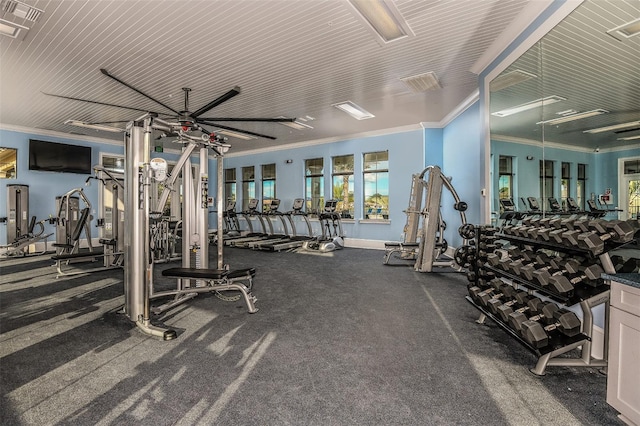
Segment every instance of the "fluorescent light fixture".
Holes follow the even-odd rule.
[[[358,120],[362,120],[372,118],[376,116],[357,105],[351,101],[344,101],[346,102],[341,102],[331,105],[347,113]]]
[[[231,137],[246,140],[258,139],[257,138],[247,134],[244,134],[228,130],[216,130],[214,133],[220,134]]]
[[[412,92],[417,93],[422,93],[433,89],[437,89],[442,88],[435,73],[433,72],[428,72],[421,74],[417,75],[403,78],[399,78]]]
[[[349,0],[350,5],[357,11],[357,16],[374,35],[384,44],[410,36],[414,35],[412,31],[398,10],[393,0]]]
[[[559,96],[553,95],[543,98],[539,99],[516,106],[492,113],[492,115],[500,117],[504,117],[508,116],[525,111],[536,108],[549,105],[554,103],[566,100],[567,99]]]
[[[512,86],[531,79],[533,78],[537,78],[537,75],[518,69],[501,75],[496,78],[490,82],[490,91],[493,92],[499,91]]]
[[[583,131],[583,133],[600,133],[604,132],[617,130],[640,125],[640,121],[633,121],[631,122],[623,123],[609,126],[591,129]]]
[[[296,119],[296,121],[292,122],[279,122],[279,124],[292,128],[299,130],[303,130],[307,128],[313,129],[313,127],[303,122],[308,120],[302,118],[298,118],[300,119]],[[280,116],[276,118],[285,118],[284,116]]]
[[[606,32],[618,40],[623,41],[629,38],[640,34],[640,18],[639,18],[632,21],[610,30]]]
[[[26,34],[29,30],[29,28],[0,18],[0,34],[14,39],[22,40]]]
[[[557,118],[538,122],[535,124],[549,124],[551,125],[556,124],[560,124],[581,119],[587,118],[603,114],[610,112],[603,109],[595,109],[597,110],[585,111],[587,112],[578,113]]]
[[[99,124],[89,123],[77,120],[66,120],[63,124],[69,125],[97,130],[118,133],[125,132],[125,129],[110,126]]]
[[[619,138],[617,140],[621,141],[625,141],[632,140],[640,139],[640,135],[635,135],[637,136],[631,136]]]

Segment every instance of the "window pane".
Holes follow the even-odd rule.
[[[249,166],[247,167],[242,167],[242,180],[245,181],[254,180],[255,178],[254,166]]]
[[[265,164],[267,165],[262,165],[262,178],[263,180],[270,179],[275,179],[276,177],[276,165],[274,164]]]
[[[499,159],[499,173],[502,174],[512,174],[512,157],[508,156],[500,156]]]
[[[381,151],[383,152],[365,153],[364,156],[364,171],[383,170],[388,170],[388,151]]]
[[[631,160],[629,161],[625,161],[623,166],[624,172],[622,173],[627,174],[635,174],[640,173],[640,160]]]
[[[365,218],[374,219],[388,219],[389,183],[389,179],[388,172],[378,172],[376,173],[364,173],[364,210]]]
[[[341,213],[343,218],[354,218],[354,174],[347,174],[345,175],[339,175],[333,176],[332,189],[332,198],[338,200],[337,206],[336,210]]]
[[[345,155],[343,156],[339,156],[333,157],[333,173],[353,173],[354,169],[354,155]]]
[[[323,175],[323,158],[317,158],[305,160],[305,176],[319,175]]]
[[[511,198],[513,197],[511,188],[512,188],[511,182],[513,177],[509,175],[500,175],[499,178],[499,199]]]
[[[229,168],[231,169],[226,169],[224,170],[224,174],[225,182],[235,182],[236,180],[236,169],[234,168]]]
[[[316,214],[324,208],[324,176],[317,176],[315,177],[305,177],[305,190],[306,212],[310,214]]]
[[[570,163],[564,162],[562,162],[561,167],[561,177],[564,179],[570,179],[571,175],[570,170]]]
[[[586,165],[584,164],[578,164],[578,179],[585,179],[586,177]]]
[[[225,199],[233,201],[236,201],[236,185],[235,181],[230,183],[225,183]]]

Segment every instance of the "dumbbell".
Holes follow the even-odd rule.
[[[473,300],[480,303],[479,294],[487,290],[487,288],[482,288],[477,285],[470,285],[468,289],[470,295]],[[490,289],[494,289],[499,292],[500,287],[506,284],[502,280],[498,279],[494,279],[486,283],[486,287],[490,287]]]
[[[521,325],[521,331],[522,335],[526,341],[536,348],[541,348],[547,346],[549,342],[549,332],[557,331],[566,336],[571,337],[578,335],[581,329],[581,323],[576,314],[565,309],[558,309],[553,313],[554,323],[549,325],[545,326],[536,321],[530,320],[524,321]]]
[[[508,323],[509,319],[509,315],[515,312],[521,312],[519,313],[529,312],[536,313],[540,307],[542,303],[541,299],[537,297],[532,297],[532,298],[521,296],[519,301],[522,306],[514,310],[513,304],[508,304],[506,303],[498,307],[497,311],[499,315],[503,322]],[[516,300],[518,297],[516,295]]]
[[[626,260],[621,256],[615,255],[611,256],[611,260],[614,266],[616,273],[631,273],[635,272],[640,264],[640,259],[630,258]]]
[[[611,221],[599,220],[588,221],[588,225],[592,232],[587,232],[578,236],[578,245],[579,245],[595,254],[600,254],[604,249],[604,242],[610,240],[616,242],[623,243],[631,241],[634,236],[634,229],[628,222],[616,220]]]
[[[581,263],[576,259],[570,259],[564,260],[564,258],[560,258],[560,260],[553,259],[551,263],[553,267],[557,271],[551,272],[551,268],[546,269],[542,268],[538,270],[533,271],[532,276],[534,282],[543,287],[549,286],[549,281],[552,276],[563,275],[568,272],[566,268],[568,264],[575,265],[576,269]],[[560,261],[564,263],[565,267],[563,269],[560,265]]]
[[[574,264],[570,263],[566,265],[567,272],[572,273],[582,273],[570,279],[565,276],[561,275],[552,276],[549,280],[549,285],[557,294],[569,296],[573,291],[574,285],[589,280],[596,282],[604,272],[601,266],[597,264],[593,264],[584,268],[580,271],[579,269],[574,269]]]
[[[534,302],[536,306],[530,306],[530,312],[535,315],[527,316],[523,311],[517,310],[508,315],[508,323],[510,327],[519,332],[521,332],[522,325],[525,321],[529,320],[538,322],[543,321],[549,323],[553,320],[553,314],[558,309],[556,304],[552,302],[543,302],[538,299],[541,302]],[[535,307],[535,310],[531,309]]]
[[[491,300],[509,299],[514,297],[516,293],[515,288],[509,285],[503,283],[499,289],[489,289],[482,292],[477,295],[479,303],[485,307],[489,304]]]
[[[504,301],[500,299],[492,299],[487,302],[487,307],[489,311],[495,315],[499,315],[499,309],[504,306],[505,307],[510,307],[514,305],[518,305],[521,306],[526,304],[529,298],[528,293],[524,291],[519,291],[510,297],[510,300]]]

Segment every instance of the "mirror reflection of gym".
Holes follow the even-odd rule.
[[[0,147],[0,179],[17,179],[17,149],[12,148]]]

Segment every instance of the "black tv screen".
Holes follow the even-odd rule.
[[[85,174],[91,174],[92,170],[92,156],[91,147],[73,145],[29,139],[29,170],[63,172]]]

